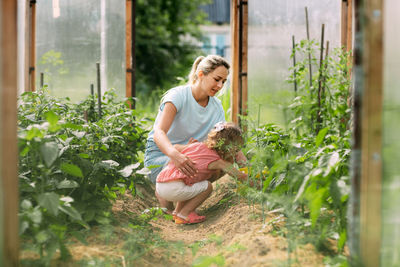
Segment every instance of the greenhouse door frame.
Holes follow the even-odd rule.
[[[247,115],[248,85],[247,86],[248,56],[248,0],[231,0],[231,28],[232,60],[232,77],[231,88],[232,92],[231,97],[231,119],[234,123],[241,124],[240,119],[240,115]]]
[[[354,60],[355,89],[354,96],[354,128],[352,176],[352,192],[351,217],[354,221],[349,223],[350,247],[354,266],[360,264],[367,267],[372,267],[380,266],[380,260],[382,220],[381,212],[382,184],[382,121],[383,99],[383,0],[355,0],[356,40],[355,38]]]
[[[19,226],[18,219],[18,209],[19,203],[18,198],[19,194],[18,187],[18,169],[17,164],[18,160],[17,137],[17,37],[17,1],[13,0],[2,0],[0,3],[0,16],[1,20],[0,25],[0,36],[1,40],[0,53],[0,90],[1,94],[0,99],[0,131],[0,180],[1,184],[0,189],[0,227],[1,225],[0,236],[0,262],[5,266],[19,266],[19,241],[18,230]]]
[[[126,97],[129,98],[133,97],[133,101],[129,103],[131,108],[135,109],[135,101],[134,97],[136,97],[136,88],[135,84],[136,70],[135,44],[135,18],[136,4],[136,0],[126,0],[126,34],[125,32],[126,40]]]

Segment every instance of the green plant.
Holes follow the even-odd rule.
[[[24,239],[30,240],[39,252],[42,262],[48,263],[58,248],[62,259],[68,258],[69,254],[64,242],[67,237],[74,229],[89,228],[91,224],[110,224],[110,213],[111,201],[128,190],[135,194],[135,181],[142,176],[138,170],[141,165],[140,153],[144,148],[145,132],[143,124],[135,110],[130,110],[125,102],[116,102],[114,92],[105,93],[102,104],[103,108],[102,117],[94,116],[85,121],[83,104],[71,104],[66,101],[53,98],[44,90],[26,93],[21,96],[18,115],[19,132],[18,137],[20,154],[19,161],[20,196],[20,233]]]
[[[313,41],[301,41],[296,47],[296,55],[302,58],[292,70],[294,74],[289,78],[289,82],[296,82],[298,90],[294,95],[293,100],[287,110],[287,116],[289,121],[287,130],[273,124],[257,125],[249,130],[247,140],[247,146],[245,150],[250,159],[249,166],[249,183],[238,191],[250,201],[260,203],[270,209],[283,208],[282,212],[288,219],[285,226],[289,234],[295,245],[300,232],[304,232],[313,237],[312,241],[320,250],[330,250],[326,240],[331,239],[336,239],[339,251],[343,249],[346,241],[347,231],[346,211],[349,192],[349,162],[350,158],[351,116],[349,93],[351,83],[348,75],[350,66],[348,62],[349,56],[340,49],[335,49],[331,56],[327,57],[320,65],[315,56],[318,44]],[[319,72],[315,72],[311,84],[309,79],[308,66],[308,53],[311,53],[312,65],[316,68],[322,67]],[[288,218],[299,218],[294,221]],[[258,186],[261,181],[263,186]]]

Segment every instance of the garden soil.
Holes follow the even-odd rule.
[[[156,231],[166,240],[183,244],[183,252],[169,249],[155,249],[140,261],[137,266],[192,266],[194,262],[206,264],[207,260],[221,263],[220,259],[227,266],[324,266],[323,261],[324,256],[316,251],[312,244],[299,245],[289,256],[288,249],[288,241],[281,235],[274,234],[274,229],[280,228],[284,224],[283,216],[273,211],[264,211],[263,217],[261,207],[248,204],[235,193],[237,187],[234,181],[227,175],[213,183],[214,190],[211,196],[197,210],[199,214],[206,216],[206,222],[192,225],[177,225],[171,220],[162,218],[151,223]],[[118,203],[113,207],[116,213],[126,210],[133,212],[141,211],[157,204],[152,190],[142,190],[143,197],[140,202],[127,200]],[[214,264],[201,266],[218,266]]]
[[[214,188],[212,195],[196,210],[200,214],[206,216],[206,222],[192,225],[177,225],[171,220],[163,217],[151,222],[154,232],[160,235],[167,242],[168,246],[154,248],[135,261],[135,266],[181,266],[241,266],[324,266],[323,262],[324,254],[318,253],[312,244],[298,245],[294,251],[288,254],[288,241],[282,236],[284,217],[277,211],[264,211],[264,216],[260,207],[256,205],[249,205],[246,200],[240,198],[235,192],[237,187],[234,181],[227,175],[212,184]],[[93,232],[87,240],[88,244],[84,245],[77,241],[71,243],[68,247],[73,258],[71,264],[66,264],[59,261],[52,262],[51,266],[76,266],[76,263],[83,259],[87,260],[99,258],[111,259],[118,266],[131,266],[123,256],[122,242],[110,242],[104,245],[104,237],[100,238],[101,233],[95,233],[96,229],[91,228]],[[136,216],[157,205],[152,185],[139,185],[137,189],[139,197],[133,197],[128,193],[114,203],[112,211],[115,218],[121,225],[126,225]],[[112,234],[114,240],[124,240],[124,235],[129,235],[129,229],[115,227]],[[28,254],[24,253],[22,258],[33,258]]]

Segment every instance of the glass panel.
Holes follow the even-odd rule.
[[[75,0],[43,0],[37,2],[37,30],[36,39],[37,67],[36,78],[38,87],[40,82],[40,73],[44,73],[44,84],[48,85],[51,93],[57,96],[68,96],[74,101],[81,99],[90,93],[90,84],[94,83],[97,89],[96,62],[100,62],[102,77],[101,82],[102,92],[110,88],[115,88],[119,95],[125,96],[125,1],[111,0],[89,0],[85,1]]]
[[[400,2],[397,0],[386,0],[383,14],[385,19],[384,24],[384,83],[383,128],[383,191],[382,214],[383,218],[382,229],[382,235],[381,266],[400,266],[400,167],[399,163],[400,155],[400,144],[398,140],[398,135],[400,131],[400,90],[399,92],[400,82],[398,75],[400,72],[400,51],[398,48],[400,45],[400,38],[398,34],[398,26],[400,23],[400,18],[397,11],[400,10]]]
[[[305,11],[306,6],[308,10],[310,38],[320,42],[322,24],[325,24],[325,41],[329,40],[331,48],[340,46],[340,33],[341,1],[322,0],[318,1],[306,0],[298,0],[294,1],[288,0],[251,0],[249,4],[248,68],[249,114],[252,119],[256,118],[260,107],[260,122],[272,122],[280,124],[284,124],[284,112],[278,103],[282,103],[282,98],[288,90],[293,90],[293,86],[285,81],[289,75],[288,69],[294,64],[290,58],[292,46],[292,35],[295,35],[296,42],[307,38]]]

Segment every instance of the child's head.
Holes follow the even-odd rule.
[[[222,159],[232,162],[235,156],[240,149],[244,142],[241,129],[233,123],[223,122],[219,122],[213,127],[215,128],[211,130],[205,143],[206,143],[207,147],[216,151]]]

